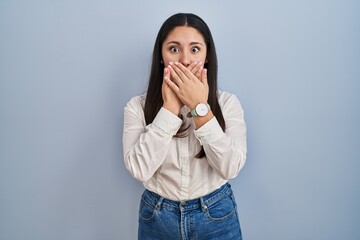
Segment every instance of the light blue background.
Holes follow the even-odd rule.
[[[318,0],[186,1],[128,1],[94,0],[90,1],[0,0],[0,240],[108,240],[136,238],[138,204],[143,187],[129,175],[123,165],[122,148],[123,108],[130,98],[146,90],[152,49],[158,29],[166,18],[177,12],[193,12],[201,16],[212,30],[218,52],[220,88],[236,94],[242,103],[248,128],[248,157],[246,165],[237,178],[231,181],[237,198],[243,233],[246,240],[360,239],[360,96],[360,2],[355,0]]]

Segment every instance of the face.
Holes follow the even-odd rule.
[[[176,27],[169,33],[162,46],[162,56],[165,66],[169,66],[169,62],[179,62],[187,67],[191,62],[197,61],[201,61],[204,63],[206,60],[207,47],[203,37],[200,32],[194,28],[186,26],[182,26],[180,27]]]

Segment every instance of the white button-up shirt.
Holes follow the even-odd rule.
[[[146,125],[143,108],[145,102],[146,94],[134,97],[128,102],[124,110],[123,150],[125,166],[132,176],[143,183],[145,188],[171,200],[188,200],[203,196],[217,189],[230,179],[236,176],[244,165],[246,158],[246,129],[242,107],[237,97],[230,93],[218,91],[218,100],[225,120],[226,128],[224,133],[215,116],[201,127],[195,130],[195,125],[192,119],[185,116],[191,110],[185,106],[180,110],[185,119],[183,120],[162,107],[151,124]],[[186,121],[186,126],[190,125],[186,138],[174,137],[181,126],[182,121]],[[201,149],[202,145],[207,156],[203,158],[194,158]]]

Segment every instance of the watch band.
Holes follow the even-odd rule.
[[[194,108],[193,110],[189,111],[187,115],[185,115],[189,118],[192,118],[197,116],[196,111]]]

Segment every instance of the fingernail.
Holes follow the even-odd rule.
[[[173,62],[169,62],[170,65],[173,65]]]
[[[180,63],[176,62],[175,61],[175,65],[178,65]]]
[[[202,65],[203,64],[201,60],[199,63],[199,65]]]

